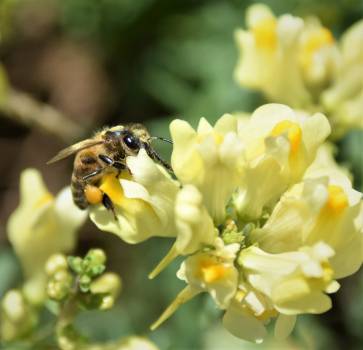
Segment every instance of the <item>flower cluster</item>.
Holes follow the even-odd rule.
[[[40,172],[34,169],[27,169],[21,174],[20,183],[20,203],[17,209],[13,212],[8,221],[7,226],[8,237],[21,263],[26,280],[24,287],[24,293],[29,301],[34,304],[39,304],[43,302],[45,297],[45,293],[46,275],[44,271],[44,266],[47,260],[52,254],[68,252],[74,248],[76,240],[76,233],[78,229],[85,221],[87,214],[76,207],[73,202],[71,192],[69,187],[62,189],[55,198],[45,186]]]
[[[114,200],[117,220],[100,205],[91,209],[91,218],[99,228],[116,234],[127,242],[137,243],[153,236],[175,236],[176,240],[170,251],[150,275],[152,279],[177,256],[186,257],[176,275],[188,284],[153,325],[152,329],[156,328],[176,311],[178,307],[200,293],[209,293],[219,309],[224,310],[223,324],[234,336],[260,343],[266,335],[266,324],[275,319],[275,335],[285,337],[292,331],[297,315],[307,313],[323,313],[332,307],[330,295],[340,289],[337,280],[357,272],[362,263],[363,211],[361,194],[353,189],[348,175],[335,163],[330,148],[323,144],[331,132],[328,120],[323,114],[306,115],[279,104],[269,104],[259,108],[249,118],[240,123],[236,116],[223,115],[213,128],[205,119],[201,119],[196,131],[185,121],[175,120],[169,125],[174,146],[171,161],[176,180],[141,150],[138,155],[127,159],[130,174],[127,179],[104,178],[101,188]]]
[[[240,85],[262,91],[270,101],[285,103],[293,107],[310,111],[318,110],[326,112],[332,124],[335,137],[341,136],[351,128],[363,127],[363,116],[362,112],[363,98],[362,71],[363,55],[363,20],[357,23],[345,32],[338,43],[329,29],[322,26],[318,19],[313,17],[304,19],[287,14],[277,17],[272,12],[266,5],[257,4],[252,6],[247,10],[246,19],[247,30],[238,29],[235,34],[236,41],[240,51],[240,57],[235,72],[235,78]]]
[[[70,256],[67,258],[63,253],[73,250],[76,242],[76,233],[87,217],[87,212],[79,210],[74,204],[69,187],[62,190],[54,197],[44,184],[41,174],[36,169],[27,169],[22,172],[20,179],[20,204],[10,217],[7,225],[8,237],[21,264],[25,279],[24,283],[17,288],[7,291],[0,301],[0,344],[17,347],[17,342],[32,342],[32,347],[35,339],[43,340],[43,332],[54,339],[61,350],[85,349],[92,350],[132,350],[141,349],[157,350],[156,346],[145,337],[131,336],[104,343],[94,343],[78,332],[74,325],[75,318],[83,309],[106,310],[112,308],[121,290],[121,279],[116,273],[105,272],[106,254],[100,249],[91,249],[84,258]],[[42,329],[41,315],[45,308],[55,316],[56,321],[52,329]]]

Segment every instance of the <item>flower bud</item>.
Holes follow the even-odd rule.
[[[105,264],[106,260],[106,256],[103,250],[101,249],[91,249],[87,254],[85,258],[85,260],[87,260],[92,264],[96,265],[97,264]]]
[[[68,295],[72,287],[73,282],[73,278],[71,274],[68,272],[64,270],[60,270],[55,273],[48,283],[46,292],[49,297],[50,298],[54,300],[59,301],[64,300]]]
[[[66,257],[62,254],[53,254],[47,261],[45,268],[47,275],[50,276],[54,275],[57,271],[62,270],[67,270],[68,266]]]
[[[73,271],[78,274],[81,274],[83,270],[83,260],[79,257],[75,257],[72,256],[68,257],[68,263],[70,267],[72,270]]]
[[[119,294],[121,290],[122,283],[120,278],[117,274],[113,273],[105,273],[105,274],[101,276],[92,282],[90,286],[90,290],[92,294],[106,294],[106,293],[111,295],[116,298]]]
[[[114,304],[115,300],[115,298],[114,297],[110,295],[107,295],[103,297],[101,303],[99,307],[100,310],[107,310],[112,308]]]
[[[5,296],[2,302],[2,308],[7,317],[13,321],[16,322],[20,321],[25,315],[26,313],[26,301],[25,301],[23,296],[20,291],[16,290],[10,290]]]
[[[89,275],[90,277],[94,277],[99,275],[105,270],[106,256],[103,250],[99,249],[91,249],[87,254],[83,260],[83,271]]]
[[[235,221],[230,219],[231,220],[227,220],[225,228],[222,233],[222,238],[225,244],[229,244],[236,243],[242,244],[244,242],[245,238],[243,232],[239,231]]]

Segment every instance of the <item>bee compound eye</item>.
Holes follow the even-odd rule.
[[[139,145],[138,140],[132,135],[128,134],[124,136],[123,141],[128,148],[135,150],[139,148]]]

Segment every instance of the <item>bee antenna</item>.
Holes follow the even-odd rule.
[[[162,137],[155,136],[153,136],[149,138],[149,141],[152,141],[157,139],[162,141],[167,142],[171,144],[172,144],[174,143],[170,140]]]

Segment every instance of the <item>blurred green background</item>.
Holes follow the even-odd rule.
[[[58,150],[74,141],[88,136],[99,127],[135,121],[146,123],[153,135],[168,137],[168,124],[173,118],[180,117],[195,125],[202,116],[213,122],[225,112],[251,111],[265,101],[258,93],[242,89],[233,81],[232,74],[238,56],[232,35],[235,29],[244,26],[245,9],[254,1],[165,0],[0,0],[0,62],[4,65],[11,86],[35,100],[52,105],[75,124],[77,132],[63,137],[20,119],[11,113],[0,111],[0,172],[2,180],[0,186],[0,299],[7,289],[17,286],[21,280],[21,272],[17,261],[6,239],[6,220],[18,203],[18,184],[20,171],[27,167],[37,167],[42,173],[49,188],[55,193],[69,183],[73,161],[69,160],[50,166],[44,165]],[[171,245],[171,240],[153,239],[137,246],[127,245],[116,237],[96,230],[91,223],[87,223],[80,232],[77,253],[82,254],[92,247],[102,247],[109,256],[109,269],[120,273],[124,282],[124,290],[118,305],[110,312],[85,312],[77,320],[80,329],[93,340],[109,340],[132,334],[147,335],[162,349],[297,349],[363,349],[363,274],[359,273],[343,281],[341,290],[333,297],[334,308],[326,314],[312,317],[300,317],[294,334],[287,342],[279,343],[269,340],[263,345],[257,347],[234,338],[221,328],[220,313],[206,296],[201,296],[184,306],[164,325],[152,335],[147,329],[183,286],[175,276],[177,262],[156,279],[150,282],[146,276]],[[363,2],[352,0],[291,1],[272,0],[263,2],[269,5],[276,14],[291,13],[302,16],[316,15],[337,35],[363,16]],[[338,160],[348,166],[354,175],[356,189],[363,190],[363,133],[355,130],[338,143]],[[170,153],[170,146],[160,144],[159,151],[167,158]]]

